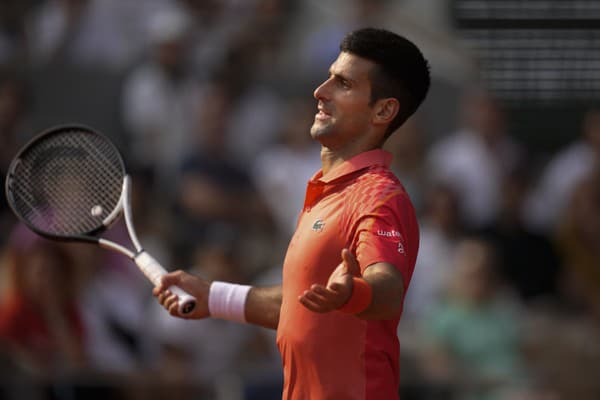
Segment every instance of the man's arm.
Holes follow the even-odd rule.
[[[388,263],[376,263],[367,267],[362,275],[362,279],[371,287],[371,300],[364,310],[357,314],[360,318],[369,319],[391,319],[399,315],[404,293],[404,283],[401,273],[392,265]],[[350,299],[353,293],[354,286],[353,277],[360,275],[360,268],[356,258],[345,248],[342,252],[342,261],[331,275],[326,285],[314,284],[299,297],[299,301],[306,307],[315,312],[324,313],[342,308]]]
[[[201,278],[183,271],[176,271],[162,276],[161,284],[153,289],[153,293],[163,307],[168,310],[171,315],[182,318],[191,319],[200,319],[210,317],[209,298],[211,283]],[[244,314],[246,322],[268,328],[276,329],[279,321],[279,315],[282,298],[280,285],[268,287],[251,287],[246,297],[244,307]],[[167,289],[174,284],[196,298],[197,302],[196,307],[192,313],[182,316],[178,311],[178,298]]]
[[[248,323],[272,329],[277,329],[279,319],[282,300],[282,289],[281,285],[267,287],[253,287],[248,294],[245,306],[245,316]]]
[[[363,274],[363,279],[372,287],[372,300],[370,305],[362,312],[357,315],[365,319],[391,319],[399,315],[404,294],[404,285],[401,273],[392,265],[388,263],[377,263],[367,267]]]

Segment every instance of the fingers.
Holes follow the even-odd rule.
[[[305,291],[305,293],[310,299],[319,303],[325,304],[335,302],[337,295],[334,291],[328,289],[320,285],[313,285],[310,290]]]
[[[322,299],[318,298],[312,291],[306,290],[299,298],[300,303],[310,310],[314,312],[320,313],[324,313],[332,310],[331,305],[326,302]]]
[[[179,274],[176,272],[172,272],[161,277],[159,285],[155,286],[152,291],[154,296],[158,299],[159,302],[171,315],[178,316],[178,296],[174,294],[167,289],[175,284],[179,279]]]
[[[346,267],[348,273],[352,274],[353,275],[360,275],[360,267],[356,258],[347,248],[343,248],[341,252],[341,256],[342,260]]]
[[[153,289],[153,293],[157,298],[160,304],[173,316],[185,318],[184,316],[180,315],[179,310],[179,300],[178,296],[172,293],[168,290],[164,290],[160,291],[158,286]]]
[[[352,255],[348,248],[343,248],[341,252],[341,257],[343,261],[348,262],[348,261]]]
[[[158,302],[173,316],[188,319],[199,319],[209,317],[208,302],[208,296],[210,289],[210,282],[180,270],[163,275],[152,291],[153,295],[157,298]],[[196,306],[191,313],[183,314],[180,311],[179,297],[170,290],[175,287],[195,297],[196,301]]]
[[[173,311],[177,311],[178,305],[178,297],[175,295],[171,294],[165,298],[163,305],[165,309],[167,309],[174,316]]]
[[[179,286],[183,279],[184,275],[183,271],[178,270],[173,272],[168,273],[162,276],[158,285],[153,288],[153,294],[155,297],[159,297],[161,293],[167,292],[171,294],[167,289],[173,286]]]
[[[159,290],[159,287],[155,287],[153,291],[153,293],[158,300],[160,304],[166,308],[170,305],[173,301],[178,299],[179,298],[168,290]]]
[[[316,284],[311,286],[312,287],[299,296],[299,302],[312,311],[322,313],[332,311],[340,307],[346,300],[346,295],[343,293],[331,287],[327,288],[321,285]]]
[[[158,300],[161,305],[163,305],[165,301],[168,297],[172,295],[170,291],[167,290],[161,291],[158,290],[158,287],[155,287],[153,291],[154,296],[157,297]]]
[[[311,311],[318,313],[324,313],[330,311],[325,309],[322,305],[316,303],[310,300],[304,296],[300,296],[299,299],[300,303],[304,306]]]

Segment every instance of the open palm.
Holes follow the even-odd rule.
[[[360,273],[360,269],[357,260],[347,249],[343,249],[341,255],[342,261],[334,270],[330,276],[326,285],[314,284],[299,297],[299,301],[310,310],[319,313],[326,313],[337,309],[344,305],[349,299],[352,293],[353,285],[352,278]]]

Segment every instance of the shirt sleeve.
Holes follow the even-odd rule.
[[[405,204],[395,195],[393,198],[378,206],[373,210],[362,215],[357,222],[352,245],[362,271],[374,263],[385,262],[393,265],[401,272],[406,290],[414,269],[414,264],[418,247],[418,229],[415,233],[416,223],[411,216],[415,214],[410,205]]]

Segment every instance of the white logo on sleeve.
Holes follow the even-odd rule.
[[[398,244],[397,251],[401,254],[405,254],[404,246],[403,246],[402,242],[398,242]]]
[[[380,236],[394,238],[400,238],[402,237],[400,233],[400,232],[397,231],[392,229],[393,230],[388,231],[380,229],[378,230],[377,231],[377,235]]]
[[[382,237],[399,239],[398,240],[398,244],[397,249],[398,253],[403,254],[405,254],[405,251],[404,246],[402,242],[402,236],[400,232],[396,230],[392,229],[393,230],[388,230],[378,229],[377,231],[377,235]]]

